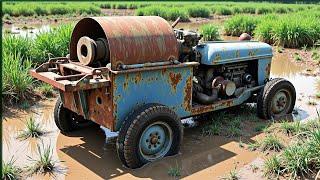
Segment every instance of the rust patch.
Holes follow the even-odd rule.
[[[185,110],[190,112],[191,110],[192,93],[192,78],[191,76],[187,78],[186,82],[186,86],[184,90],[184,98],[183,107]]]
[[[136,85],[137,84],[141,81],[142,77],[141,72],[137,72],[139,73],[136,73],[135,80]]]
[[[269,76],[271,68],[271,63],[267,63],[269,64],[266,66],[265,72],[267,76]]]
[[[195,107],[192,110],[192,115],[196,115],[205,113],[221,109],[233,106],[233,99],[230,99],[226,100],[222,100],[210,105],[203,105]]]
[[[220,54],[218,53],[217,53],[212,61],[213,64],[219,63],[217,62],[220,61],[222,59]]]
[[[182,80],[182,77],[180,73],[176,73],[178,74],[171,72],[169,73],[170,83],[176,93],[176,88],[178,83]]]
[[[168,69],[164,68],[161,70],[162,75],[165,75],[167,70]]]
[[[129,82],[129,74],[125,74],[125,80],[123,84],[123,89],[126,90],[128,86]]]

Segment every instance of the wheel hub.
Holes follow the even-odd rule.
[[[287,96],[286,92],[282,91],[280,91],[276,93],[272,101],[272,112],[275,114],[279,114],[287,110],[288,100],[289,97]]]
[[[169,126],[165,123],[161,122],[157,122],[150,125],[144,130],[141,136],[139,146],[140,151],[142,155],[143,156],[147,159],[152,160],[162,157],[166,154],[170,147],[172,142],[172,132]]]

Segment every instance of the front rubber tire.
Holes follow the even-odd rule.
[[[257,104],[257,113],[260,118],[265,119],[277,118],[283,116],[292,112],[294,108],[296,99],[296,92],[294,87],[291,82],[282,78],[277,78],[268,82],[262,90],[258,97]],[[280,96],[280,102],[274,100],[277,100],[277,96]],[[280,105],[275,105],[275,104],[279,104]],[[281,99],[285,99],[284,101]]]
[[[179,117],[169,108],[163,105],[157,104],[149,104],[139,108],[131,113],[129,115],[126,119],[121,128],[119,134],[117,141],[117,150],[119,158],[126,167],[133,168],[138,168],[149,162],[157,160],[167,156],[173,155],[179,152],[183,136],[183,126],[181,122]],[[142,148],[143,143],[141,143],[143,138],[148,136],[144,136],[149,128],[160,127],[159,135],[163,124],[164,133],[167,128],[168,132],[164,134],[170,134],[163,142],[159,147],[160,148],[159,152],[163,152],[159,156],[155,153],[156,158],[154,159],[146,158],[150,155],[146,156],[141,150],[147,147]],[[172,143],[167,143],[167,140],[171,142]],[[154,146],[156,149],[156,144]]]

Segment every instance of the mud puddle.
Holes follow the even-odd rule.
[[[181,174],[181,178],[193,179],[201,177],[206,178],[218,178],[236,166],[241,167],[255,159],[258,152],[251,152],[239,147],[239,138],[227,138],[222,136],[206,137],[201,135],[201,128],[190,128],[185,131],[184,141],[180,154],[173,157],[168,157],[160,161],[149,164],[137,170],[131,170],[123,167],[117,156],[115,143],[105,144],[105,137],[103,132],[99,127],[95,126],[76,131],[67,136],[61,134],[55,125],[53,119],[53,111],[55,99],[40,102],[31,108],[28,112],[22,111],[7,112],[3,121],[3,151],[4,159],[9,160],[13,155],[17,160],[17,164],[21,167],[29,165],[28,156],[37,157],[37,144],[51,145],[54,151],[53,156],[55,160],[60,160],[59,167],[67,167],[67,173],[55,173],[55,177],[46,175],[45,178],[72,179],[108,179],[113,178],[120,179],[135,178],[172,179],[168,174],[168,169],[178,168]],[[31,116],[43,125],[43,129],[47,132],[44,138],[20,141],[16,139],[20,131],[23,130],[25,121]],[[28,179],[40,178],[44,176],[39,175],[30,177]],[[249,141],[251,136],[243,137]]]

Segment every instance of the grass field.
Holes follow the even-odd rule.
[[[246,14],[264,14],[273,13],[282,14],[306,10],[318,10],[319,5],[301,4],[288,4],[256,3],[248,3],[242,2],[238,3],[232,2],[218,2],[220,1],[212,2],[208,1],[194,2],[193,1],[183,2],[168,1],[162,2],[157,1],[149,2],[137,1],[139,2],[97,2],[42,2],[41,4],[33,2],[5,2],[3,5],[3,15],[7,14],[11,16],[23,16],[46,15],[79,14],[100,14],[102,9],[138,9],[137,13],[141,14],[163,15],[161,12],[157,14],[157,6],[159,9],[166,8],[169,12],[163,16],[172,19],[175,15],[171,15],[174,8],[184,13],[189,17],[207,17],[211,14],[221,15]],[[155,8],[147,8],[151,6]]]
[[[256,37],[256,39],[266,42],[270,44],[274,44],[280,46],[293,48],[308,47],[312,46],[317,43],[320,39],[320,12],[303,11],[298,13],[292,13],[284,15],[270,14],[271,15],[258,16],[240,15],[234,16],[227,20],[224,25],[225,34],[227,35],[238,36],[242,33],[246,32]]]

